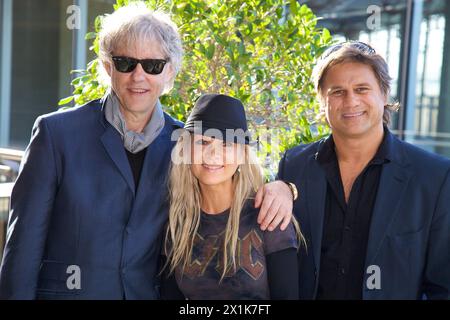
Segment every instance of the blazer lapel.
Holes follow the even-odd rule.
[[[117,167],[123,177],[127,183],[134,195],[135,193],[135,185],[134,180],[129,162],[119,134],[111,125],[107,125],[104,133],[101,138],[101,140],[107,152]]]
[[[170,135],[167,124],[160,134],[148,147],[145,157],[138,189],[138,195],[143,192],[148,192],[153,184],[158,183],[162,183],[164,184],[159,186],[162,188],[166,187],[166,179],[170,162],[170,152],[173,144],[170,139]]]
[[[373,264],[375,258],[380,248],[390,226],[394,218],[398,211],[400,203],[403,201],[408,184],[413,172],[407,168],[407,163],[403,157],[401,144],[393,137],[392,146],[396,151],[394,159],[390,162],[384,165],[381,174],[376,200],[373,211],[369,235],[367,252],[366,257],[366,266]]]
[[[327,183],[325,173],[319,166],[314,156],[311,156],[308,163],[305,197],[305,201],[307,202],[308,214],[310,223],[312,252],[317,273],[320,268],[320,263],[321,247],[325,205],[326,199]],[[316,287],[318,282],[316,278]]]

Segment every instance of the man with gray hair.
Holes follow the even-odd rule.
[[[99,37],[99,58],[110,80],[110,89],[104,98],[70,110],[41,116],[36,121],[33,131],[12,196],[7,240],[0,275],[0,299],[157,299],[160,249],[163,229],[168,217],[166,180],[173,144],[171,133],[183,125],[164,112],[159,100],[159,96],[171,88],[182,61],[182,44],[176,27],[167,15],[149,10],[144,3],[134,3],[118,10],[104,19]],[[260,193],[265,194],[262,212],[263,226],[275,227],[280,220],[291,220],[292,198],[289,187],[282,182],[273,182]]]
[[[396,138],[388,129],[390,110],[396,106],[388,103],[390,80],[387,63],[373,48],[363,42],[347,42],[333,46],[325,51],[314,70],[315,84],[320,103],[332,133],[329,137],[313,144],[300,146],[287,151],[280,163],[279,178],[295,182],[301,195],[294,207],[294,212],[301,224],[309,248],[299,253],[299,294],[304,299],[450,299],[450,160],[427,152]]]

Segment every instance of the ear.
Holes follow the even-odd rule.
[[[318,119],[323,120],[329,125],[329,122],[327,116],[326,108],[326,104],[325,97],[319,92],[318,94],[317,92],[317,97],[319,104],[319,114],[317,115]]]
[[[165,67],[163,72],[164,78],[164,88],[162,93],[168,93],[173,87],[175,80],[175,71],[171,63],[167,63]]]
[[[172,79],[173,79],[175,75],[175,71],[173,66],[172,63],[169,62],[166,66],[167,66],[166,81],[168,82]]]
[[[321,91],[318,91],[316,97],[317,95],[317,100],[319,104],[319,111],[321,112],[325,112],[326,104],[326,99],[323,95]]]
[[[384,101],[384,105],[387,105],[389,102],[389,93],[384,93],[386,94],[383,94]]]
[[[102,63],[104,68],[110,78],[111,76],[112,71],[111,67],[112,69],[112,64],[109,62],[105,62],[103,61]]]

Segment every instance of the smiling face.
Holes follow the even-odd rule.
[[[162,93],[165,87],[169,82],[173,74],[173,70],[170,62],[166,64],[162,73],[157,75],[152,75],[145,72],[139,63],[132,72],[126,73],[122,73],[116,70],[112,61],[104,64],[106,70],[111,79],[111,87],[118,97],[121,105],[121,110],[127,120],[127,115],[133,116],[146,117],[150,118],[157,101]],[[136,44],[136,46],[120,48],[111,54],[114,56],[124,56],[139,59],[167,59],[160,47],[155,41],[151,46],[147,43],[144,45]]]
[[[193,174],[199,181],[201,185],[213,186],[230,184],[239,164],[243,162],[243,158],[244,146],[231,142],[226,142],[206,136],[194,134],[192,142],[192,159],[191,170]]]
[[[383,131],[383,119],[384,107],[387,102],[387,98],[382,92],[376,77],[371,66],[356,62],[345,62],[332,67],[327,71],[323,81],[321,93],[321,102],[322,106],[325,110],[326,118],[333,132],[333,135],[343,138],[353,138],[362,137],[381,132]]]

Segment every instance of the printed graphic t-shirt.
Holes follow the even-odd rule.
[[[266,262],[266,255],[292,247],[297,248],[298,244],[295,230],[291,222],[285,231],[281,231],[279,227],[273,231],[261,231],[257,221],[259,210],[254,208],[248,201],[241,213],[238,242],[238,256],[236,260],[237,272],[230,271],[220,282],[223,268],[223,249],[224,233],[229,215],[229,210],[219,214],[213,215],[202,212],[199,229],[194,241],[193,256],[190,265],[185,268],[183,276],[180,267],[175,270],[175,277],[179,288],[187,299],[221,299],[270,299]]]

